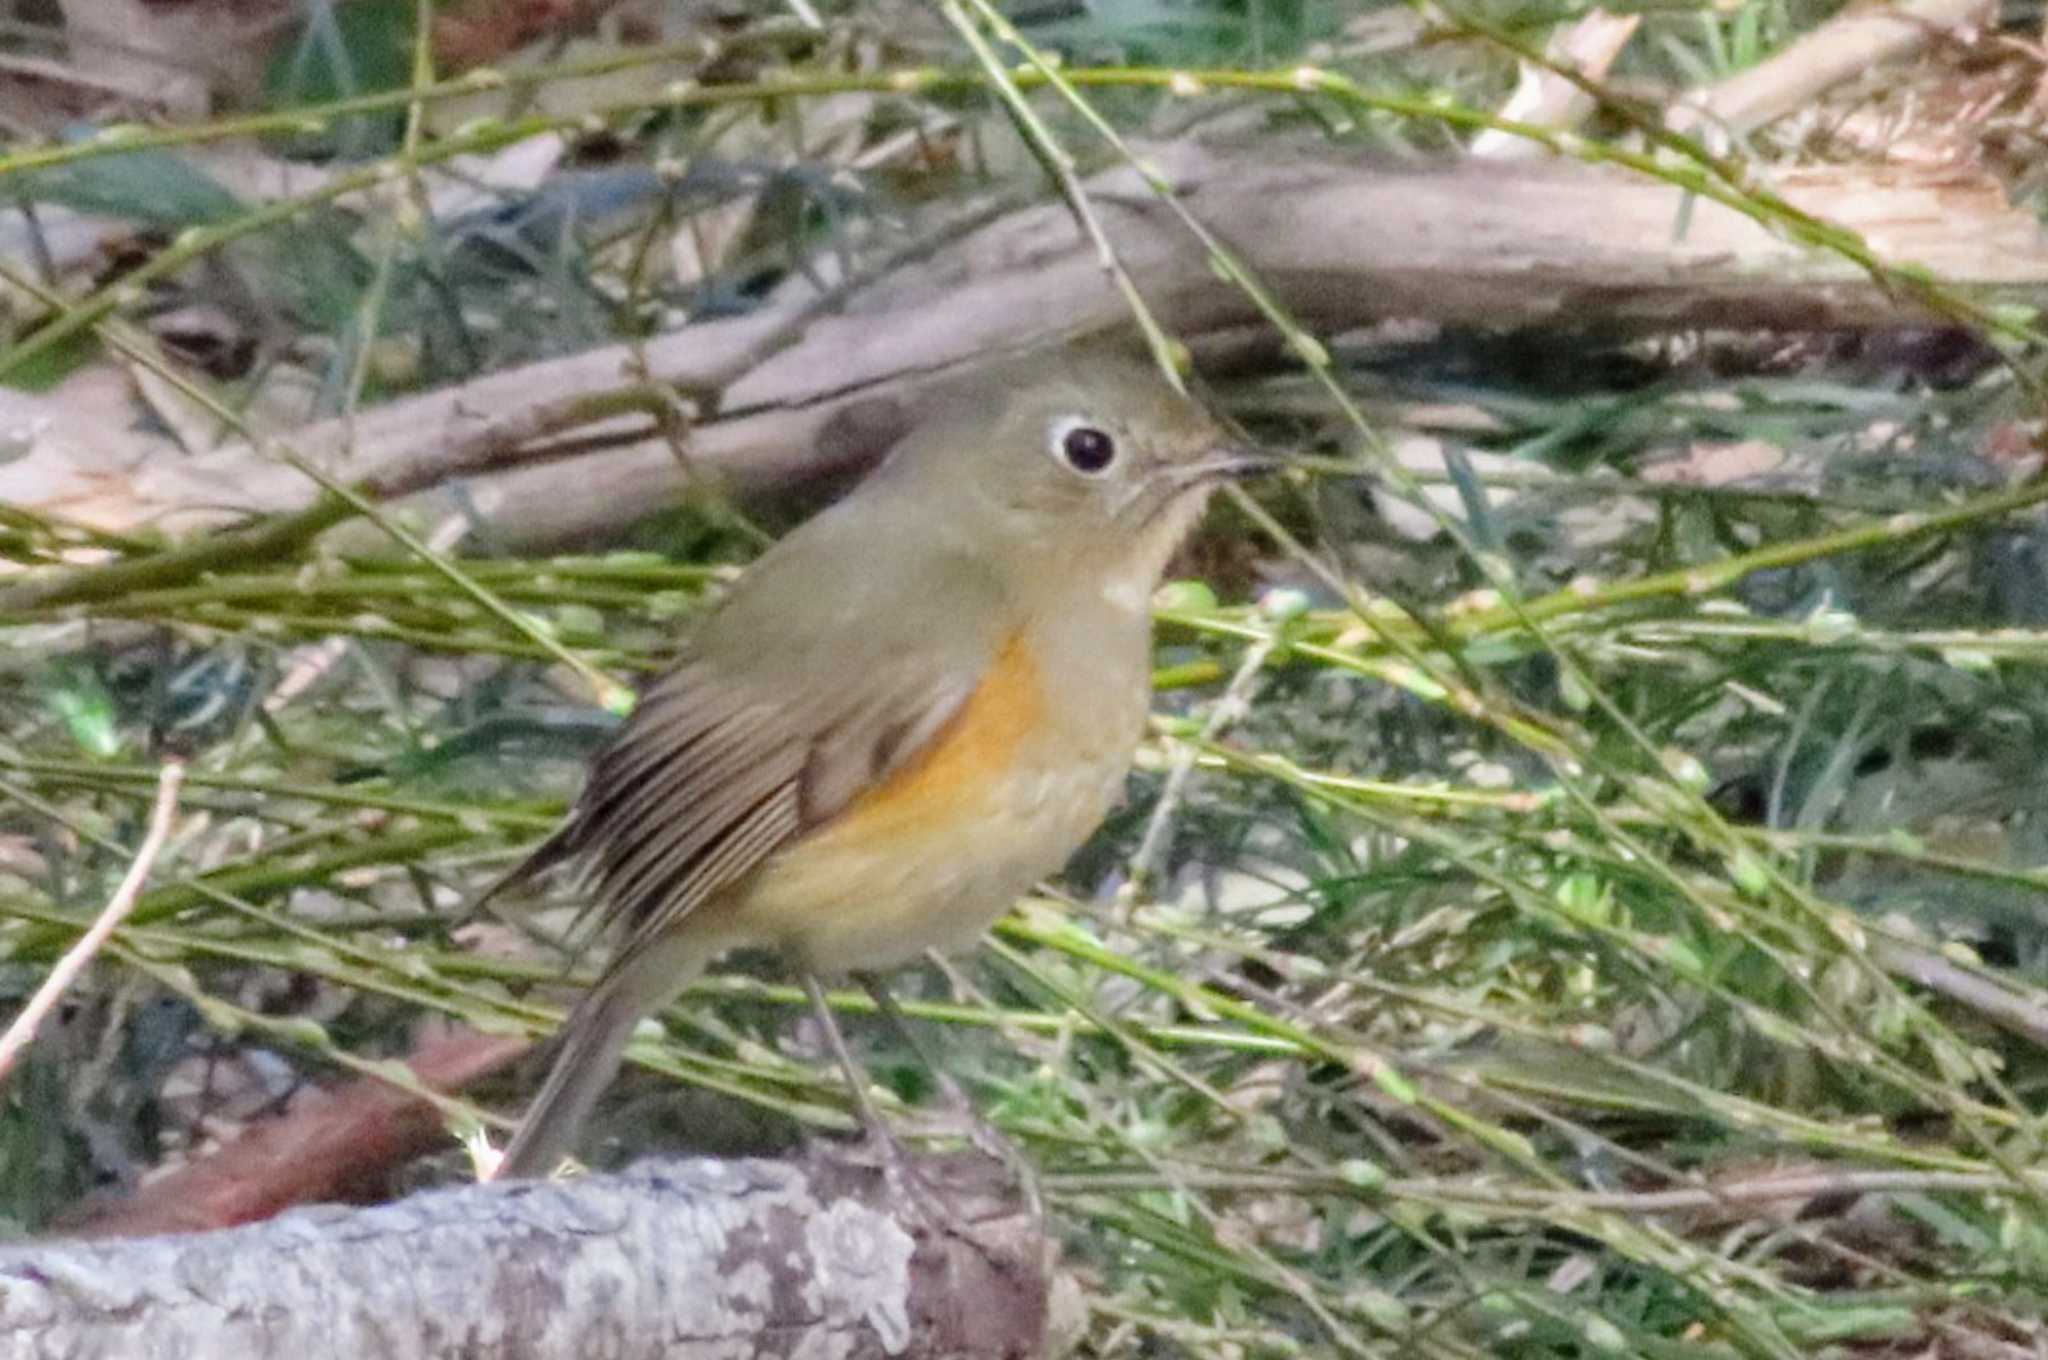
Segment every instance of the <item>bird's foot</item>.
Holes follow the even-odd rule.
[[[971,1242],[977,1239],[975,1226],[962,1214],[957,1198],[928,1172],[908,1146],[883,1123],[864,1123],[863,1148],[880,1168],[890,1199],[911,1206],[918,1217],[941,1233]]]
[[[982,1114],[958,1083],[947,1073],[935,1071],[937,1089],[945,1109],[943,1119],[947,1131],[953,1133],[984,1156],[1000,1165],[1017,1188],[1033,1218],[1043,1218],[1043,1199],[1035,1168],[1017,1144]]]

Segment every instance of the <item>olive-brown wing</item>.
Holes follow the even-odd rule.
[[[620,736],[599,760],[570,820],[541,854],[585,861],[594,904],[623,957],[673,927],[717,893],[741,880],[784,844],[829,821],[862,793],[914,758],[959,712],[980,681],[977,669],[956,665],[935,670],[928,656],[919,664],[904,658],[851,684],[802,686],[802,694],[751,691],[702,664],[682,666],[648,693]]]

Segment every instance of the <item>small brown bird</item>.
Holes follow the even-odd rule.
[[[1148,360],[1090,345],[1003,371],[926,418],[854,492],[789,535],[744,573],[601,754],[569,818],[506,882],[570,861],[580,863],[617,945],[608,969],[567,1020],[555,1065],[503,1159],[501,1177],[549,1174],[616,1070],[632,1029],[723,952],[743,944],[779,948],[819,998],[815,975],[897,967],[928,950],[967,947],[1036,880],[1058,869],[1113,804],[1143,728],[1150,701],[1150,597],[1168,560],[1219,480],[1269,465],[1241,451],[1207,410],[1174,390]]]

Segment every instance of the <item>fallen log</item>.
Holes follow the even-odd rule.
[[[534,549],[598,537],[683,497],[693,475],[712,475],[740,493],[858,467],[874,456],[932,383],[976,364],[1117,324],[1126,308],[1061,203],[1017,210],[821,313],[812,294],[792,295],[759,314],[689,326],[638,346],[615,346],[522,367],[282,435],[297,453],[384,496],[403,497],[426,521],[475,516],[499,546]],[[1571,162],[1388,168],[1324,152],[1220,151],[1179,144],[1150,150],[1189,209],[1246,259],[1284,305],[1327,334],[1406,317],[1457,327],[1596,331],[1607,335],[1715,328],[1834,331],[1926,324],[1926,312],[1839,257],[1792,243],[1745,215],[1628,172]],[[42,409],[10,397],[0,425],[34,432],[29,454],[0,469],[0,499],[118,532],[146,525],[189,534],[257,513],[303,511],[317,494],[305,476],[263,449],[236,442],[193,457],[143,441],[110,469],[106,412],[57,396]],[[2048,238],[1988,177],[1975,172],[1822,167],[1778,173],[1773,186],[1797,207],[1856,232],[1887,261],[1916,264],[1983,301],[2039,304],[2048,293]],[[1137,282],[1167,326],[1196,341],[1258,325],[1258,312],[1131,170],[1091,180],[1091,197]],[[566,456],[559,436],[590,394],[650,387],[679,394],[675,419],[611,414],[581,424]]]
[[[646,1162],[618,1174],[548,1182],[505,1182],[433,1191],[375,1209],[303,1208],[258,1225],[215,1232],[125,1240],[12,1244],[0,1251],[0,1359],[109,1360],[404,1357],[408,1360],[636,1360],[824,1355],[915,1360],[1044,1355],[1053,1282],[1049,1243],[1002,1167],[976,1155],[932,1160],[919,1168],[965,1226],[935,1224],[914,1197],[893,1192],[883,1171],[845,1159]]]

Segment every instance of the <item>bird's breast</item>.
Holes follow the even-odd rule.
[[[918,754],[859,796],[836,818],[779,853],[763,869],[738,907],[736,923],[747,936],[784,947],[804,967],[828,972],[897,966],[929,948],[965,948],[1032,883],[1058,869],[1099,823],[1116,797],[1142,727],[1149,690],[1144,636],[1134,649],[1075,648],[1073,640],[1026,628],[1010,639],[959,712]]]

